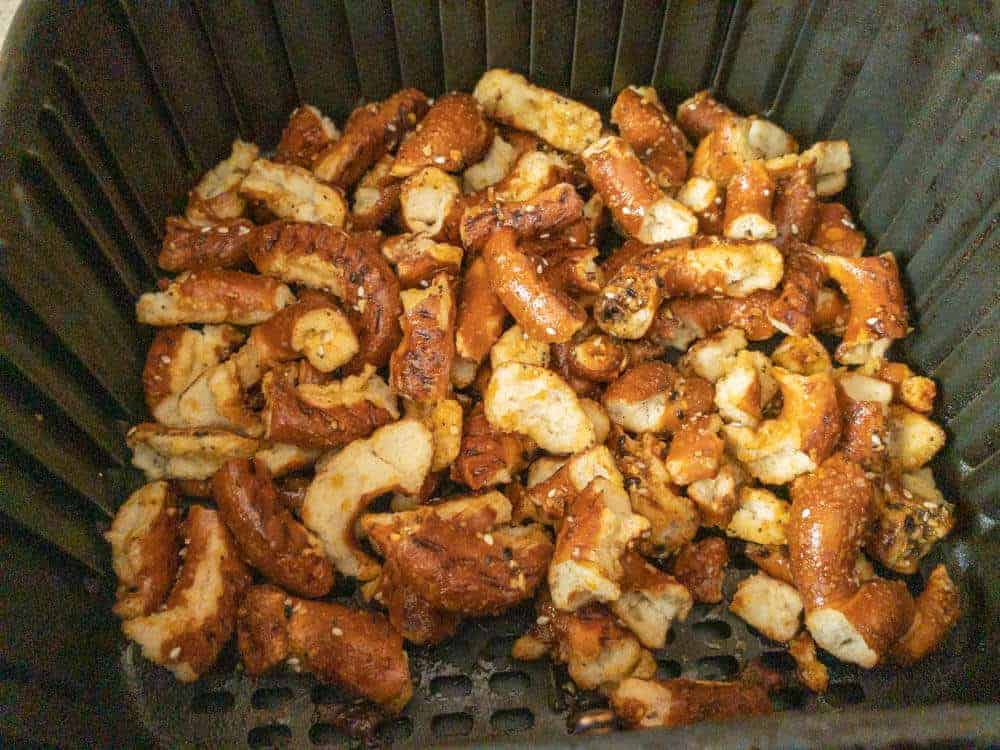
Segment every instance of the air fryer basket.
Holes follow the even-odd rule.
[[[101,533],[117,505],[140,479],[130,467],[122,435],[143,413],[139,375],[150,333],[134,324],[133,299],[157,277],[153,262],[164,219],[182,208],[187,187],[226,153],[233,136],[273,145],[290,110],[302,100],[341,121],[358,102],[414,85],[431,94],[472,86],[486,67],[507,66],[606,111],[615,93],[628,83],[652,82],[670,104],[706,85],[736,109],[771,116],[805,143],[822,138],[849,138],[855,160],[847,201],[877,247],[894,250],[904,270],[917,330],[898,355],[940,383],[939,417],[951,438],[934,467],[947,496],[960,499],[961,523],[923,568],[944,561],[960,586],[967,613],[940,652],[908,671],[832,666],[832,691],[821,698],[790,688],[777,697],[783,711],[767,719],[731,724],[587,738],[587,746],[896,745],[998,743],[998,502],[1000,490],[997,267],[998,131],[997,12],[991,3],[746,0],[533,0],[325,0],[173,0],[167,4],[134,0],[25,1],[9,34],[0,68],[0,315],[3,331],[0,442],[0,740],[63,746],[202,745],[210,746],[331,745],[347,742],[329,723],[340,696],[303,675],[277,674],[252,681],[234,669],[233,653],[200,683],[182,687],[124,645],[109,610],[114,585]],[[443,647],[411,650],[416,697],[401,717],[381,728],[382,738],[418,748],[448,742],[558,744],[601,703],[566,689],[567,675],[546,663],[512,663],[508,647],[532,615],[527,606],[496,620],[470,622]],[[658,657],[661,674],[724,678],[758,655],[780,669],[788,659],[719,606],[698,605]],[[748,571],[738,563],[726,582],[727,595]]]

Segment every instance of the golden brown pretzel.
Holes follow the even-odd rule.
[[[316,107],[306,104],[295,109],[292,113],[275,150],[273,161],[280,163],[286,163],[305,168],[311,168],[316,156],[339,137],[340,133],[332,121],[321,113]]]
[[[743,681],[729,682],[707,681],[679,678],[662,681],[630,678],[621,682],[611,696],[611,704],[615,712],[629,728],[684,726],[704,721],[721,721],[770,714],[773,709],[767,691],[763,686]]]
[[[214,268],[231,268],[240,266],[247,261],[247,247],[254,225],[246,219],[239,218],[223,220],[210,226],[199,226],[181,217],[167,217],[166,230],[157,264],[166,271],[173,272]]]
[[[451,469],[452,479],[463,483],[473,490],[510,482],[514,476],[526,463],[525,454],[529,452],[529,443],[524,437],[511,433],[504,433],[494,428],[485,417],[483,406],[479,402],[466,417],[463,426],[460,452]]]
[[[663,107],[654,88],[629,86],[620,92],[611,110],[611,122],[618,127],[620,133],[654,175],[660,187],[666,190],[677,187],[684,182],[687,172],[687,153],[692,150],[690,143]]]
[[[214,663],[233,632],[238,604],[244,592],[251,582],[249,571],[241,560],[236,545],[217,512],[201,506],[192,506],[182,528],[186,543],[184,561],[165,605],[153,613],[125,621],[122,627],[126,636],[140,645],[144,656],[168,669],[182,682],[192,682],[207,671]]]
[[[446,273],[438,273],[426,289],[412,289],[402,292],[403,314],[401,318],[403,336],[390,361],[390,385],[398,395],[422,402],[431,402],[446,398],[451,388],[450,379],[455,350],[454,335],[456,308],[450,278]]]
[[[180,538],[180,519],[176,493],[168,482],[159,481],[145,485],[131,495],[118,509],[111,527],[105,536],[112,548],[112,560],[118,583],[113,612],[123,619],[147,615],[156,610],[165,600],[173,584],[179,564]]]
[[[227,461],[213,477],[213,496],[221,516],[246,560],[273,582],[298,595],[312,598],[325,596],[334,584],[334,571],[318,542],[291,514],[278,500],[277,492],[269,471],[260,462],[243,459]]]
[[[262,228],[250,250],[251,259],[262,273],[313,288],[332,292],[348,309],[348,314],[357,327],[362,349],[347,367],[350,372],[358,372],[365,362],[380,367],[386,364],[401,335],[398,317],[402,311],[397,278],[380,252],[381,239],[377,234],[368,232],[352,234],[327,226],[289,222],[275,222]]]
[[[494,292],[525,332],[533,339],[543,342],[566,342],[585,322],[586,314],[575,301],[563,292],[546,283],[538,272],[536,264],[518,249],[515,231],[511,229],[503,229],[493,233],[482,252]]]
[[[715,99],[709,90],[703,90],[696,93],[678,106],[677,113],[677,122],[682,131],[694,140],[700,140],[717,128],[722,121],[734,116],[733,111]]]
[[[536,237],[565,226],[582,217],[583,201],[571,184],[562,183],[539,193],[532,198],[522,201],[488,201],[466,209],[462,216],[460,229],[462,244],[470,250],[481,250],[498,231],[505,229],[513,231],[518,238]]]
[[[402,180],[389,174],[393,163],[392,155],[386,154],[364,175],[355,187],[349,220],[350,228],[356,231],[375,230],[385,223],[400,207]]]
[[[866,244],[865,234],[857,229],[850,213],[842,203],[820,203],[816,209],[816,219],[809,241],[826,252],[845,257],[858,257],[863,254]]]
[[[482,108],[471,95],[454,92],[439,97],[430,108],[413,133],[400,146],[390,173],[395,177],[404,178],[427,166],[436,166],[447,172],[456,172],[477,161],[485,154],[493,139],[494,126],[484,116]]]
[[[624,139],[613,136],[604,136],[586,149],[581,155],[590,181],[600,194],[618,225],[626,235],[650,244],[691,236],[697,232],[697,219],[684,205],[665,195],[636,154]]]
[[[384,155],[398,144],[406,132],[414,128],[417,122],[428,110],[428,100],[422,92],[412,88],[399,91],[383,101],[362,106],[354,110],[346,122],[341,138],[317,155],[313,163],[314,172],[320,179],[345,189],[350,187]]]
[[[237,271],[225,270],[186,271],[172,281],[160,280],[161,291],[144,293],[136,303],[136,315],[140,323],[159,326],[189,323],[231,323],[235,325],[254,325],[264,321],[295,300],[289,288],[275,279]]]
[[[405,233],[388,238],[382,245],[382,254],[394,265],[401,289],[409,289],[419,285],[426,286],[434,276],[441,272],[446,273],[455,278],[459,278],[463,257],[462,247],[436,241],[425,235],[409,233]]]
[[[813,162],[809,162],[797,167],[784,179],[778,182],[777,191],[774,207],[774,220],[779,238],[783,240],[792,239],[811,241],[819,215],[819,205],[816,197],[815,184],[815,170]]]
[[[676,557],[673,566],[673,573],[691,592],[696,602],[709,603],[716,603],[722,600],[722,586],[729,559],[728,549],[725,540],[717,537],[709,537],[682,547]]]
[[[812,332],[816,309],[818,294],[829,276],[822,260],[811,247],[790,237],[784,244],[785,254],[785,270],[779,296],[770,306],[769,315],[770,322],[779,330],[789,335],[804,336]]]
[[[729,181],[726,190],[725,208],[723,219],[723,235],[736,239],[774,239],[777,235],[777,229],[772,220],[772,209],[775,198],[775,184],[760,159],[747,162]]]
[[[238,642],[241,657],[248,674],[259,675],[287,660],[295,670],[312,673],[320,682],[338,685],[353,694],[367,698],[394,713],[401,711],[413,693],[407,656],[402,646],[402,639],[382,615],[334,603],[310,601],[288,596],[275,586],[262,585],[251,588],[239,609]]]
[[[291,365],[274,369],[265,376],[262,387],[265,403],[263,416],[266,439],[307,448],[326,449],[341,447],[357,439],[366,437],[377,429],[398,417],[394,397],[383,380],[374,374],[370,364],[362,374],[347,377],[343,380],[327,384],[299,383],[297,368]]]

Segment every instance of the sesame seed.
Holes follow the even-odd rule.
[[[224,227],[219,227],[217,231],[218,231],[219,234],[228,234],[229,230],[228,228],[223,226]]]
[[[547,625],[551,620],[551,618],[543,615],[544,616],[540,616],[536,619],[536,623],[541,626]]]
[[[801,514],[802,518],[808,518],[811,514],[811,509],[807,508],[803,510]]]
[[[494,540],[491,534],[488,533],[483,535],[483,540],[487,545],[492,546],[494,542]]]
[[[341,628],[334,626],[331,631],[334,636],[339,637],[343,635],[343,631]]]
[[[548,335],[552,336],[556,335],[556,330],[552,327],[546,327],[545,331]]]
[[[177,660],[180,656],[181,652],[181,648],[178,646],[172,649],[169,654],[169,660]]]
[[[437,156],[433,158],[433,162],[436,164],[440,165],[445,164],[447,160],[446,157],[442,156]]]
[[[211,227],[210,226],[206,226],[201,229],[201,233],[207,233],[211,231]]]
[[[238,234],[242,236],[247,234],[251,231],[248,227],[244,226],[240,226],[238,229]]]

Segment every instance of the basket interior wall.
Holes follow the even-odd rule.
[[[331,697],[295,675],[269,677],[257,685],[219,673],[195,688],[175,688],[120,649],[108,605],[114,587],[101,532],[137,477],[129,468],[122,432],[144,414],[139,376],[150,334],[134,324],[133,301],[158,276],[154,261],[165,218],[181,210],[190,184],[225,154],[234,135],[271,146],[295,104],[310,102],[341,122],[355,105],[412,85],[432,94],[472,86],[486,67],[507,66],[603,110],[626,83],[653,83],[670,106],[698,88],[711,87],[733,108],[774,118],[802,141],[848,138],[854,160],[847,200],[877,250],[893,250],[903,269],[916,330],[898,354],[940,384],[939,416],[950,438],[933,467],[949,496],[961,499],[961,528],[935,554],[957,575],[970,611],[941,654],[909,672],[838,670],[832,703],[789,694],[788,706],[825,710],[857,702],[874,707],[997,699],[997,538],[1000,412],[997,216],[1000,173],[997,8],[986,3],[744,0],[533,0],[407,2],[403,0],[176,0],[170,3],[106,0],[54,3],[26,0],[7,40],[0,80],[0,585],[0,694],[13,710],[0,713],[0,736],[54,744],[117,745],[142,735],[121,703],[125,692],[147,713],[141,718],[160,735],[204,741],[336,743],[322,715]],[[470,623],[458,643],[414,657],[422,673],[415,703],[392,733],[415,747],[445,737],[554,739],[565,729],[563,678],[545,664],[513,665],[501,651],[529,614],[524,611],[496,623]],[[663,674],[724,675],[758,653],[777,650],[720,609],[702,607],[659,656]],[[166,708],[178,710],[179,724],[165,720]]]

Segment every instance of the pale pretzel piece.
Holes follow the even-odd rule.
[[[723,220],[723,234],[729,238],[760,240],[777,238],[777,228],[772,220],[772,210],[776,190],[774,182],[760,159],[747,162],[729,181],[726,190],[725,210]]]
[[[887,454],[890,467],[903,472],[911,472],[921,468],[927,463],[941,450],[946,440],[946,434],[940,426],[925,416],[901,404],[895,404],[889,407],[888,424]]]
[[[770,577],[763,573],[758,573],[740,582],[729,606],[730,611],[770,639],[779,642],[788,642],[799,632],[803,608],[802,600],[794,586]]]
[[[463,430],[463,411],[460,403],[453,399],[443,399],[433,402],[424,402],[406,401],[404,407],[405,416],[419,419],[431,433],[433,438],[433,457],[430,471],[434,473],[443,471],[453,464],[460,452]]]
[[[310,449],[286,443],[266,443],[254,453],[254,460],[265,466],[274,478],[279,478],[291,473],[311,468],[315,464],[322,452],[318,449]]]
[[[665,558],[694,538],[699,526],[699,515],[696,505],[688,498],[683,496],[671,480],[665,465],[667,446],[651,434],[644,434],[635,439],[619,433],[611,438],[617,464],[623,476],[634,512],[646,519],[650,523],[649,535],[639,540],[638,548],[646,557]]]
[[[394,267],[402,290],[429,284],[432,278],[442,271],[457,279],[460,273],[463,257],[463,249],[458,246],[439,242],[423,234],[404,233],[386,239],[382,246],[382,254]]]
[[[471,250],[480,250],[501,230],[512,230],[518,238],[529,238],[550,233],[577,220],[582,216],[583,202],[573,186],[567,183],[560,183],[522,201],[484,201],[466,209],[461,217],[460,234],[462,245]]]
[[[133,492],[117,511],[110,529],[104,536],[111,546],[113,566],[117,579],[116,602],[112,611],[124,620],[147,615],[156,610],[165,600],[173,583],[179,565],[180,537],[180,524],[177,495],[168,482],[158,481],[146,485]]]
[[[437,167],[425,167],[403,181],[400,193],[400,219],[405,228],[411,232],[424,234],[435,239],[447,239],[448,229],[446,225],[451,215],[463,209],[464,205],[458,179]]]
[[[132,464],[146,474],[147,479],[151,481],[165,478],[202,480],[210,478],[227,459],[253,456],[260,442],[252,438],[240,436],[228,431],[215,429],[171,428],[152,423],[144,423],[131,428],[126,436],[126,443],[133,452]]]
[[[816,221],[810,237],[810,243],[829,253],[845,257],[860,257],[866,248],[865,234],[857,229],[850,212],[840,203],[820,203],[817,207]]]
[[[378,563],[362,550],[354,536],[354,522],[376,496],[395,490],[414,493],[419,490],[430,468],[433,457],[432,435],[422,423],[413,419],[404,419],[377,429],[369,438],[352,442],[323,462],[307,492],[301,513],[302,521],[321,541],[327,555],[342,574],[369,581],[378,574]]]
[[[773,289],[780,281],[784,268],[781,255],[772,244],[764,242],[744,242],[708,237],[681,240],[653,247],[645,254],[625,263],[604,287],[594,308],[594,316],[601,329],[620,338],[635,339],[642,337],[648,330],[661,301],[667,297],[707,294],[722,294],[735,297],[745,297],[762,289]]]
[[[252,409],[247,392],[240,379],[238,362],[231,358],[204,371],[178,398],[176,414],[179,427],[214,428],[229,430],[251,437],[259,437],[263,431],[263,426],[257,413]]]
[[[165,326],[191,323],[255,325],[264,321],[295,300],[294,296],[288,287],[274,279],[236,271],[221,270],[187,271],[164,285],[162,291],[143,293],[135,305],[138,322],[150,325]]]
[[[515,513],[515,520],[528,518],[557,526],[564,517],[567,505],[596,478],[603,478],[623,487],[623,479],[608,448],[601,444],[574,455],[564,462],[547,457],[540,458],[529,467],[529,480],[520,500],[520,504]],[[551,469],[555,469],[547,476],[543,476]]]
[[[506,175],[492,187],[493,198],[502,201],[528,201],[540,193],[562,183],[571,183],[574,179],[573,170],[569,162],[558,153],[533,150],[520,155]]]
[[[483,400],[486,418],[496,429],[506,432],[516,432],[531,438],[542,449],[555,454],[569,454],[578,452],[592,445],[596,437],[594,427],[572,389],[555,373],[540,367],[509,361],[493,372]]]
[[[392,176],[404,178],[427,166],[437,166],[447,172],[457,172],[478,161],[491,145],[493,137],[493,126],[484,116],[482,108],[471,95],[455,92],[438,97],[411,135],[403,141],[398,150],[391,171]]]
[[[683,204],[666,196],[625,140],[614,136],[604,136],[586,149],[581,155],[590,181],[602,197],[619,227],[628,235],[648,244],[664,242],[694,235],[698,229],[698,220]]]
[[[627,431],[635,433],[650,432],[676,432],[684,420],[711,409],[712,405],[713,391],[711,384],[697,376],[687,377],[678,373],[674,367],[664,362],[647,362],[629,368],[606,388],[603,401],[612,421]]]
[[[178,576],[163,609],[148,615],[127,620],[122,625],[124,634],[140,646],[145,657],[171,671],[180,682],[192,682],[212,666],[234,630],[238,601],[251,582],[249,572],[241,560],[236,545],[216,511],[193,505],[182,528],[186,538],[185,557]]]
[[[313,163],[313,171],[319,179],[345,189],[351,186],[384,155],[398,144],[406,132],[412,129],[428,109],[428,100],[422,92],[412,88],[399,91],[383,101],[362,106],[354,110],[345,125],[341,138],[317,155]]]
[[[829,373],[819,373],[807,376],[799,375],[775,366],[771,372],[778,382],[783,398],[782,412],[775,418],[763,421],[756,429],[734,424],[725,425],[723,429],[729,449],[754,477],[768,484],[782,484],[805,472],[813,470],[831,454],[840,436],[841,428],[840,413],[834,381]]]
[[[845,139],[835,141],[818,141],[798,156],[798,165],[808,161],[814,161],[817,180],[816,189],[817,195],[821,197],[828,197],[841,191],[846,185],[848,172],[852,164],[849,144]]]
[[[561,96],[552,91],[533,85],[523,76],[505,69],[490,69],[482,76],[476,86],[473,95],[491,118],[510,126],[533,133],[558,149],[578,154],[599,137],[601,130],[601,118],[597,112],[580,103]]]
[[[359,371],[365,362],[379,367],[386,364],[401,335],[398,317],[402,311],[398,282],[391,268],[379,252],[380,236],[370,232],[349,234],[336,228],[319,225],[288,222],[275,222],[262,228],[250,252],[252,261],[262,273],[308,287],[331,292],[342,302],[359,335],[360,351],[348,365],[350,371]]]
[[[709,526],[726,527],[739,504],[738,491],[749,478],[736,461],[724,456],[718,472],[714,477],[693,482],[687,488],[687,495],[696,505],[702,525]]]
[[[615,712],[629,728],[667,727],[684,726],[704,721],[721,721],[769,714],[773,711],[767,692],[763,687],[745,682],[729,682],[707,681],[678,678],[663,681],[630,678],[622,681],[611,695],[611,704]]]
[[[355,230],[376,230],[399,209],[402,180],[390,174],[393,163],[393,157],[387,154],[377,161],[373,167],[362,177],[355,187],[349,220],[351,228]]]
[[[693,176],[683,183],[675,196],[677,200],[694,214],[698,222],[698,230],[701,234],[712,235],[720,235],[723,231],[723,219],[725,208],[724,190],[717,185],[714,181],[706,177]]]
[[[779,389],[777,383],[771,374],[772,364],[762,352],[744,350],[737,353],[725,373],[716,382],[715,404],[722,419],[729,424],[734,423],[755,427],[760,423],[766,408]]]
[[[764,488],[744,486],[738,493],[739,505],[725,529],[728,536],[761,545],[783,545],[787,543],[787,527],[791,505]]]
[[[192,223],[203,226],[242,216],[246,207],[245,201],[239,196],[238,190],[240,184],[252,165],[258,159],[259,151],[257,145],[237,139],[232,144],[230,156],[207,172],[189,194],[185,216]]]
[[[587,313],[563,291],[553,288],[541,278],[536,266],[517,246],[515,231],[511,229],[503,229],[493,233],[482,252],[494,292],[529,337],[540,342],[565,342],[584,325]]]
[[[877,578],[861,584],[855,576],[855,564],[871,512],[872,488],[861,469],[838,454],[822,464],[817,470],[798,479],[791,486],[792,508],[788,529],[789,550],[793,576],[806,610],[806,626],[817,644],[841,660],[869,668],[884,658],[892,646],[908,629],[913,619],[913,601],[904,583]]]
[[[497,183],[507,175],[519,157],[518,149],[506,140],[499,133],[495,133],[491,144],[481,161],[471,165],[463,172],[463,189],[465,193],[477,192]]]
[[[687,588],[678,582],[674,577],[649,563],[634,550],[626,550],[621,559],[624,574],[621,583],[621,596],[609,605],[612,611],[637,637],[644,647],[658,649],[665,647],[668,630],[674,620],[685,620],[693,604],[693,599]]]
[[[390,361],[390,385],[395,392],[404,397],[423,402],[434,402],[447,397],[451,387],[450,380],[454,351],[454,331],[456,307],[448,274],[438,273],[426,289],[410,289],[401,293],[403,312],[401,319],[403,336]]]
[[[178,411],[178,402],[183,393],[206,371],[222,362],[243,340],[243,336],[236,328],[225,325],[208,325],[199,330],[178,326],[159,329],[148,352],[142,376],[146,406],[155,420],[170,427],[186,427]]]
[[[334,569],[325,557],[317,539],[304,528],[279,501],[270,473],[262,463],[245,460],[228,460],[213,477],[213,496],[221,516],[245,559],[271,581],[296,594],[308,597],[323,597],[330,591],[334,582]]]
[[[693,150],[683,133],[674,122],[661,103],[655,89],[651,87],[628,86],[619,93],[611,110],[611,121],[654,176],[659,186],[665,190],[675,189],[684,182],[687,172],[687,154]]]
[[[694,374],[715,384],[729,372],[736,363],[736,357],[749,346],[747,340],[741,329],[733,327],[727,327],[715,334],[699,340],[690,346],[678,363],[679,370],[686,374]]]
[[[799,149],[798,143],[792,136],[777,125],[763,118],[753,115],[748,118],[750,122],[748,136],[750,146],[764,159],[776,158],[784,155],[797,153]]]
[[[924,589],[915,601],[915,612],[912,624],[892,648],[891,658],[894,663],[905,666],[912,665],[939,647],[961,615],[961,601],[957,587],[951,579],[944,565],[937,565],[929,575]]]
[[[345,224],[348,212],[347,203],[342,193],[318,180],[306,169],[288,164],[281,164],[259,158],[252,166],[240,186],[240,195],[247,199],[263,203],[276,217],[296,221],[321,223],[342,228]]]
[[[895,258],[891,253],[860,258],[846,258],[830,255],[823,258],[831,278],[838,284],[850,302],[850,313],[843,339],[835,353],[836,361],[846,364],[863,364],[870,359],[882,358],[893,340],[904,337],[907,332],[907,310],[898,268]]]
[[[519,325],[514,325],[504,332],[490,350],[490,365],[494,371],[506,362],[518,362],[545,368],[549,366],[550,354],[550,346],[546,343],[537,341],[531,338],[523,331]]]
[[[317,155],[341,137],[340,131],[332,121],[313,105],[306,104],[294,109],[275,149],[273,162],[284,163],[310,169]]]
[[[200,226],[180,217],[168,217],[166,221],[166,231],[160,252],[157,258],[157,264],[166,271],[173,272],[214,268],[229,268],[241,266],[247,259],[247,247],[254,224],[243,218],[221,220],[211,225]]]
[[[407,656],[400,636],[380,614],[332,602],[316,602],[289,596],[279,588],[269,585],[257,585],[249,591],[239,609],[237,641],[242,662],[249,675],[260,675],[282,663],[287,663],[295,672],[311,672],[320,683],[336,685],[353,695],[369,699],[392,714],[400,713],[412,695],[413,689]]]
[[[715,129],[722,121],[734,116],[733,111],[726,106],[717,101],[709,90],[703,90],[696,93],[678,106],[676,117],[679,128],[692,139],[701,140]]]
[[[536,602],[537,618],[526,633],[516,641],[512,649],[513,658],[524,661],[536,660],[548,655],[556,662],[565,664],[572,681],[582,689],[609,692],[621,681],[630,677],[652,677],[656,670],[656,663],[652,656],[629,631],[619,625],[606,606],[594,603],[573,612],[565,612],[557,609],[547,594],[543,594]]]
[[[361,374],[349,376],[342,380],[321,384],[299,382],[294,367],[278,368],[265,375],[262,387],[265,403],[263,415],[266,436],[269,441],[287,443],[309,449],[326,449],[337,448],[370,435],[376,430],[399,416],[395,397],[384,380],[375,374],[373,366],[367,365]]]
[[[627,546],[650,528],[647,519],[632,513],[627,493],[617,484],[602,478],[596,478],[569,504],[556,540],[556,544],[548,574],[549,587],[553,602],[558,610],[573,611],[593,601],[606,602],[617,600],[621,593],[620,583],[624,573],[620,559]]]

